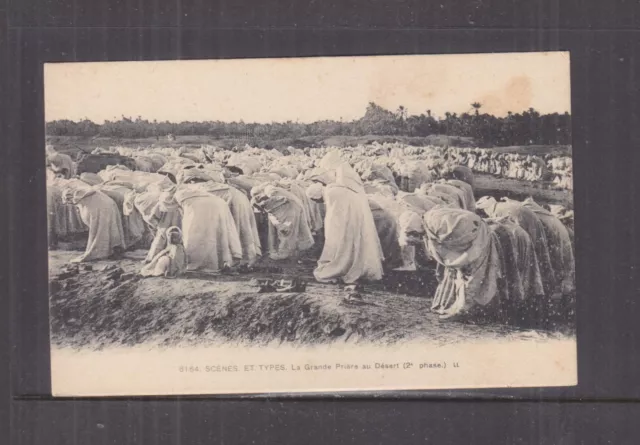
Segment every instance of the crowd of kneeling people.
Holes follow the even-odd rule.
[[[496,304],[514,304],[572,297],[575,289],[573,231],[570,223],[561,219],[553,208],[539,205],[531,198],[521,201],[488,197],[475,198],[473,174],[467,166],[455,166],[407,190],[388,168],[365,160],[355,163],[339,151],[330,151],[298,168],[277,166],[270,169],[251,170],[251,156],[246,156],[246,164],[225,165],[173,159],[155,173],[131,170],[121,165],[112,165],[99,172],[74,175],[70,164],[51,162],[47,188],[50,244],[53,249],[58,238],[83,232],[87,238],[86,250],[72,262],[82,262],[113,258],[130,249],[149,248],[140,273],[145,276],[177,277],[188,271],[218,273],[236,267],[252,268],[264,255],[274,260],[296,259],[323,239],[322,250],[313,274],[319,283],[343,283],[376,282],[392,271],[414,271],[432,263],[439,281],[431,309],[443,319],[455,319],[492,308]]]
[[[487,173],[500,177],[532,181],[550,181],[556,188],[573,190],[573,174],[571,157],[546,155],[542,157],[522,154],[497,152],[489,149],[451,148],[447,150],[447,155],[458,164],[466,166],[475,172]]]

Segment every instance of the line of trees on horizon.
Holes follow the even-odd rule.
[[[325,120],[306,124],[292,121],[267,123],[224,122],[220,121],[184,122],[179,123],[151,121],[138,117],[134,119],[124,116],[119,120],[98,124],[86,119],[80,121],[58,120],[46,123],[46,135],[51,136],[67,136],[129,138],[165,137],[169,135],[182,136],[209,136],[215,138],[260,138],[273,140],[314,136],[362,136],[371,135],[425,137],[431,135],[443,135],[473,138],[478,145],[485,146],[533,145],[569,145],[571,141],[571,115],[567,113],[541,114],[532,108],[520,113],[509,112],[507,116],[499,117],[481,112],[482,104],[477,102],[470,104],[469,112],[459,114],[446,112],[444,117],[436,118],[429,109],[418,115],[410,115],[405,107],[401,106],[394,112],[370,102],[362,118],[351,121]]]

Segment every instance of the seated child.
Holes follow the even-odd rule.
[[[147,277],[151,276],[156,277],[163,276],[167,278],[175,278],[181,275],[186,271],[187,265],[187,261],[185,249],[182,240],[181,230],[175,226],[167,229],[167,247],[163,250],[156,254],[150,262],[141,269],[140,275]]]

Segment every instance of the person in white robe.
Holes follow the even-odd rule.
[[[331,183],[335,182],[335,172],[326,170],[321,168],[314,168],[304,173],[302,179],[307,180],[311,182],[319,183],[325,186]]]
[[[52,177],[47,180],[46,196],[47,194],[47,208],[49,243],[50,247],[55,248],[60,240],[68,237],[86,233],[89,228],[84,224],[77,206],[65,204],[63,200],[63,190],[71,181],[58,177]]]
[[[371,210],[360,178],[354,170],[346,163],[342,163],[336,169],[336,182],[327,186],[324,191],[324,201],[326,206],[325,229],[325,244],[314,275],[317,280],[321,282],[341,281],[345,283],[353,283],[360,280],[376,281],[381,279],[383,274],[382,262],[384,257]]]
[[[413,193],[399,194],[398,201],[404,210],[411,210],[417,213],[421,217],[426,212],[439,205],[446,205],[446,203],[437,197],[420,193],[420,189]]]
[[[555,216],[549,211],[537,204],[531,197],[522,202],[525,207],[531,209],[542,222],[549,245],[549,249],[551,264],[555,272],[555,281],[554,294],[571,295],[575,290],[575,262],[572,237],[568,228]]]
[[[439,205],[455,208],[461,208],[461,202],[460,193],[457,192],[453,195],[450,190],[444,191],[441,187],[435,188],[433,183],[428,183],[423,185],[415,191],[415,195],[423,195],[436,200],[439,202]]]
[[[156,254],[166,248],[168,239],[168,229],[172,227],[181,227],[182,223],[182,212],[172,199],[174,191],[173,187],[167,188],[160,184],[156,184],[148,187],[144,192],[140,193],[130,192],[125,198],[125,214],[130,207],[134,207],[142,217],[153,236],[152,242],[144,262],[148,264],[156,255]]]
[[[224,200],[228,205],[235,223],[242,248],[242,262],[249,265],[253,265],[261,254],[261,245],[256,220],[251,203],[246,195],[233,187],[225,184],[209,181],[199,183],[199,186],[208,192]],[[187,179],[184,183],[192,183],[193,179]]]
[[[140,171],[144,172],[155,173],[158,169],[154,168],[154,164],[153,160],[146,156],[135,156],[134,161],[136,165],[136,171]]]
[[[288,191],[298,198],[302,204],[304,216],[312,233],[319,229],[317,226],[318,221],[312,215],[312,206],[311,201],[306,194],[304,188],[300,186],[300,181],[285,178],[275,182],[273,185]]]
[[[401,214],[399,218],[399,239],[401,247],[407,246],[416,247],[422,245],[426,247],[425,234],[425,230],[423,222],[424,213],[418,213],[411,209],[406,209]]]
[[[399,215],[399,236],[401,249],[403,253],[404,265],[402,270],[416,270],[418,266],[417,257],[417,250],[424,251],[424,246],[419,235],[421,230],[422,218],[425,213],[437,206],[445,206],[456,207],[453,205],[449,205],[439,197],[422,194],[421,189],[417,189],[415,193],[400,193],[398,196],[398,203],[400,208]],[[418,242],[412,242],[412,236],[417,236]],[[426,264],[420,264],[422,267]]]
[[[302,252],[311,248],[314,244],[314,239],[307,219],[305,215],[303,203],[291,192],[273,185],[266,184],[252,189],[252,201],[254,206],[267,214],[268,218],[268,249],[270,258],[277,260],[282,260],[297,256]]]
[[[116,165],[114,166],[109,166],[105,169],[99,172],[98,175],[104,182],[116,183],[118,182],[131,185],[137,190],[143,190],[151,184],[160,184],[166,187],[171,187],[174,183],[164,174],[132,171],[125,167],[120,165]]]
[[[544,226],[536,214],[530,209],[523,206],[521,202],[509,200],[499,202],[492,197],[484,196],[477,201],[476,205],[477,209],[482,210],[491,218],[496,219],[505,218],[518,225],[524,229],[530,237],[535,248],[536,256],[542,276],[546,296],[553,295],[556,280],[555,273],[551,260],[549,244],[546,235]]]
[[[247,175],[251,175],[260,171],[262,167],[262,165],[259,159],[241,153],[239,154],[234,154],[229,157],[226,162],[226,167],[231,168],[241,174]]]
[[[87,185],[78,180],[72,185],[66,187],[63,192],[64,202],[78,206],[83,223],[89,228],[87,245],[84,253],[80,256],[71,260],[73,262],[82,262],[105,259],[122,252],[126,246],[121,217],[116,203],[106,194]]]
[[[445,180],[441,180],[431,184],[429,188],[429,194],[445,194],[450,196],[455,199],[458,207],[463,209],[468,210],[469,203],[467,203],[467,196],[466,192],[459,188],[449,183]]]
[[[507,299],[514,303],[520,303],[535,297],[544,296],[544,289],[535,249],[530,237],[524,229],[518,225],[503,217],[498,219],[487,219],[486,221],[490,228],[497,236],[499,240],[499,253],[501,257],[505,292]]]
[[[317,166],[318,167],[323,170],[331,176],[336,177],[337,170],[339,166],[346,162],[343,158],[341,149],[340,151],[335,149],[328,152],[319,162]]]
[[[382,194],[386,196],[393,197],[398,193],[399,189],[396,183],[391,170],[385,166],[374,164],[369,160],[367,159],[368,162],[361,162],[360,165],[361,171],[356,170],[360,175],[364,183],[365,192],[368,194]]]
[[[473,190],[474,184],[474,176],[471,168],[462,165],[454,166],[451,172],[453,179],[459,180],[465,182],[470,185]]]
[[[93,186],[101,184],[104,182],[100,176],[98,174],[94,173],[84,172],[79,176],[80,180],[81,180],[91,186]]]
[[[310,228],[314,236],[322,231],[324,222],[324,205],[322,201],[313,200],[306,192],[310,187],[317,184],[322,190],[322,185],[314,182],[301,180],[296,180],[296,183],[304,195],[309,208]]]
[[[475,198],[472,186],[469,184],[467,182],[455,179],[451,179],[446,181],[447,184],[452,185],[456,187],[461,190],[464,194],[464,208],[470,211],[475,212],[476,208]]]
[[[438,271],[439,284],[431,308],[441,319],[450,320],[467,315],[476,307],[486,307],[497,297],[501,297],[498,281],[502,276],[501,264],[497,248],[499,242],[496,236],[478,215],[463,209],[436,207],[423,216],[429,254],[438,262]]]
[[[47,150],[47,164],[49,167],[56,175],[65,179],[69,179],[76,174],[76,164],[69,155],[55,151],[50,145]]]
[[[399,242],[398,218],[397,213],[392,211],[381,202],[380,195],[377,199],[369,195],[368,200],[382,249],[384,253],[383,268],[386,270],[391,270],[401,268],[404,264],[403,252]]]
[[[229,176],[231,175],[225,175],[226,184],[227,183],[243,193],[250,199],[251,197],[251,190],[262,183],[262,181],[256,178],[251,177],[243,175]]]
[[[228,205],[223,199],[213,195],[197,185],[179,185],[173,195],[173,199],[182,210],[182,226],[184,245],[187,256],[188,270],[215,273],[233,266],[242,259],[242,247],[236,226]],[[171,208],[170,200],[163,198],[165,208]]]
[[[423,161],[412,160],[401,163],[398,170],[400,186],[401,190],[409,193],[413,192],[424,184],[434,181],[436,177],[433,170]]]
[[[135,208],[128,212],[125,212],[125,196],[133,190],[133,186],[118,182],[103,182],[93,186],[93,188],[102,192],[114,200],[120,213],[125,240],[125,249],[130,250],[136,248],[141,242],[145,236],[147,228],[141,215]]]
[[[167,246],[153,257],[152,260],[141,269],[140,275],[147,277],[156,277],[175,278],[185,274],[187,267],[187,258],[185,249],[182,240],[181,230],[177,227],[172,227],[167,230],[168,239]]]

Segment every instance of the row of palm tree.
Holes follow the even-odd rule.
[[[571,118],[569,113],[560,114],[556,113],[542,115],[532,108],[520,113],[509,112],[504,118],[481,112],[482,106],[480,102],[472,102],[468,111],[461,114],[446,112],[444,117],[436,118],[429,109],[418,115],[410,115],[408,109],[401,105],[393,112],[371,102],[362,118],[347,122],[340,120],[325,120],[308,124],[290,121],[263,124],[257,123],[210,121],[176,123],[151,121],[138,117],[134,119],[123,116],[118,120],[97,124],[87,119],[79,121],[61,120],[47,123],[46,131],[49,136],[98,136],[122,138],[160,137],[171,134],[179,136],[194,135],[203,135],[219,138],[261,138],[269,140],[313,136],[328,136],[339,135],[352,136],[377,135],[422,137],[437,134],[472,138],[480,145],[570,144],[571,134]]]

